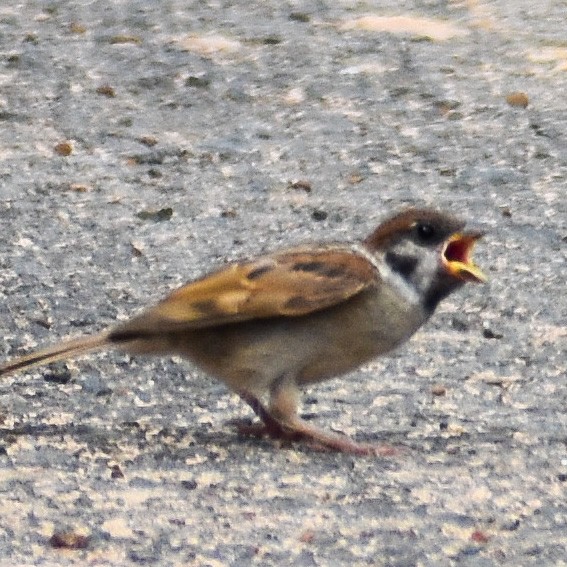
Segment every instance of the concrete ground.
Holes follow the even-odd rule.
[[[227,421],[250,414],[234,396],[181,361],[103,354],[6,378],[0,384],[0,565],[240,565],[528,566],[567,565],[567,350],[565,276],[567,237],[566,3],[517,1],[401,2],[121,0],[117,2],[31,1],[0,6],[0,324],[3,330],[2,359],[69,336],[98,331],[135,313],[182,283],[227,260],[307,239],[353,239],[365,234],[383,217],[412,203],[447,209],[489,230],[475,254],[490,278],[489,286],[470,286],[446,300],[428,326],[398,353],[306,392],[303,411],[317,424],[365,441],[391,443],[401,450],[392,458],[366,458],[277,447],[273,442],[239,438]]]

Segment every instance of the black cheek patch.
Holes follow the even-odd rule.
[[[412,256],[406,256],[392,252],[388,252],[385,257],[386,262],[392,270],[407,279],[414,273],[418,263],[418,259]]]

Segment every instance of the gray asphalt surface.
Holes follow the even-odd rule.
[[[55,1],[4,2],[0,8],[0,280],[3,359],[71,335],[94,332],[131,315],[184,282],[229,259],[309,239],[353,239],[366,233],[384,216],[409,204],[429,204],[452,211],[489,229],[475,256],[491,278],[486,287],[470,286],[445,302],[429,325],[396,354],[306,393],[304,410],[317,424],[364,440],[399,446],[399,456],[373,459],[279,448],[269,441],[240,439],[226,421],[250,415],[234,395],[178,360],[132,360],[120,354],[104,354],[8,378],[0,384],[0,565],[367,565],[414,566],[567,565],[567,354],[565,275],[567,236],[567,111],[566,3],[562,2],[219,2],[163,1],[77,2]],[[379,16],[405,16],[407,20],[380,20]]]

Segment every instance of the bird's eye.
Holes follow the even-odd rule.
[[[434,226],[427,222],[418,222],[415,227],[415,230],[418,237],[422,242],[430,242],[434,240],[437,236],[437,232]]]

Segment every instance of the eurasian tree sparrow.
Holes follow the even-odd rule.
[[[409,209],[386,220],[363,241],[355,244],[309,244],[230,264],[182,287],[137,317],[95,335],[62,342],[52,347],[26,355],[0,366],[0,376],[20,370],[74,356],[96,349],[112,347],[131,354],[180,355],[222,381],[248,403],[262,421],[261,431],[274,437],[306,440],[321,447],[360,454],[376,452],[376,448],[358,444],[346,437],[323,432],[301,419],[297,409],[300,388],[348,372],[404,343],[428,320],[441,300],[467,282],[482,282],[486,278],[469,257],[475,242],[483,234],[464,230],[464,223],[447,214],[427,209]]]

